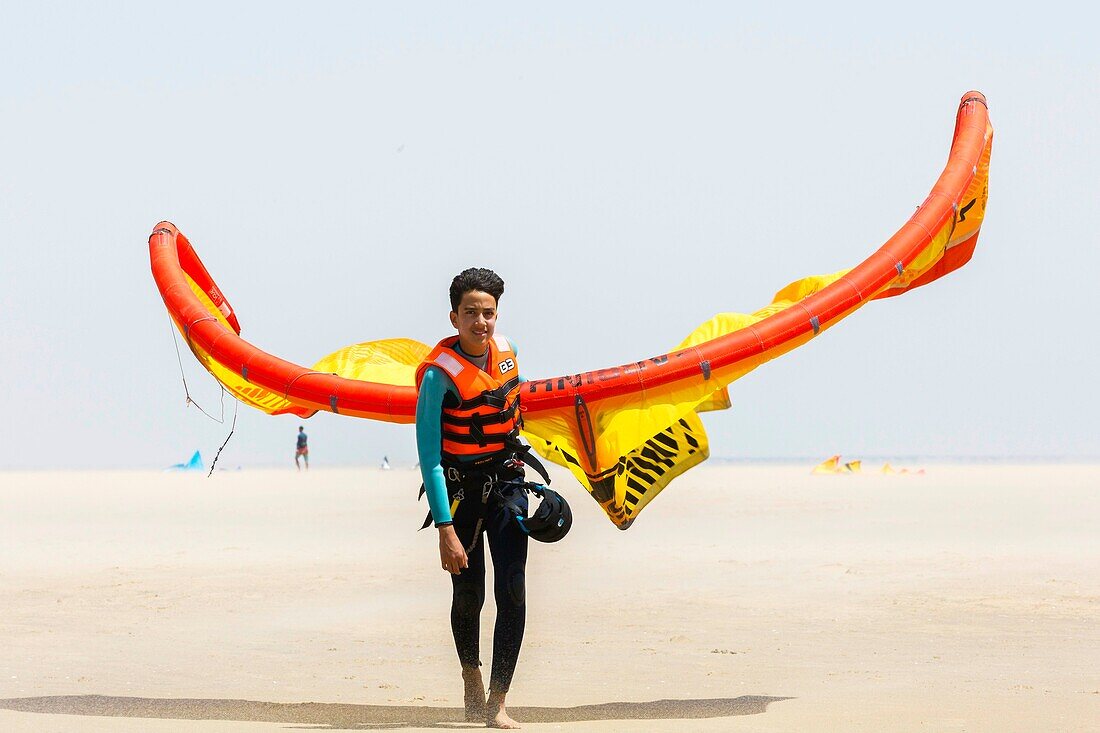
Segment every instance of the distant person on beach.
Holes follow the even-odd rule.
[[[441,567],[451,575],[453,593],[450,618],[464,685],[465,719],[495,728],[519,728],[519,724],[508,715],[504,704],[518,659],[525,626],[525,568],[529,538],[505,502],[527,517],[527,493],[507,481],[524,481],[524,462],[546,473],[519,440],[519,387],[522,381],[513,344],[495,333],[498,302],[505,288],[502,279],[489,269],[469,268],[454,278],[450,287],[450,322],[459,334],[443,339],[417,369],[416,435],[420,469],[430,509],[429,520],[438,529]],[[496,618],[488,700],[480,668],[479,629],[485,594],[485,544],[493,555]]]
[[[299,458],[304,459],[306,471],[309,467],[309,460],[308,437],[304,431],[304,427],[300,425],[297,439],[295,457],[295,464],[300,472],[301,466],[299,462]]]

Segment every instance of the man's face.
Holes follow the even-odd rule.
[[[457,310],[450,313],[451,324],[458,330],[461,349],[472,356],[479,356],[485,353],[488,343],[494,334],[497,315],[497,300],[490,294],[477,290],[466,292],[462,297]]]

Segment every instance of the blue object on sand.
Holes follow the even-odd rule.
[[[166,469],[168,471],[203,471],[203,466],[200,451],[196,449],[189,462],[183,463],[175,464]]]

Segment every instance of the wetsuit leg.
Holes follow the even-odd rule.
[[[463,667],[477,667],[481,665],[479,652],[480,614],[484,604],[485,592],[485,546],[484,535],[474,549],[468,552],[468,566],[457,575],[451,575],[453,591],[451,613],[451,626],[460,662]],[[475,511],[463,511],[469,508],[464,501],[454,519],[455,532],[464,547],[468,547],[472,540],[477,519]]]
[[[525,565],[527,557],[528,538],[510,513],[498,502],[490,507],[486,536],[494,565],[494,589],[497,615],[494,633],[492,668],[490,678],[490,692],[508,692],[517,663],[525,626]],[[527,495],[517,491],[510,498],[523,509],[526,516]]]
[[[485,559],[483,543],[479,542],[478,546],[468,554],[468,566],[460,574],[451,576],[453,587],[451,614],[451,626],[460,662],[463,667],[476,667],[481,665],[479,653],[480,614],[484,603],[485,587]]]

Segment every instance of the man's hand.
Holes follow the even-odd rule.
[[[457,575],[464,569],[468,567],[467,555],[452,525],[447,525],[439,528],[439,544],[442,567],[447,572]]]

